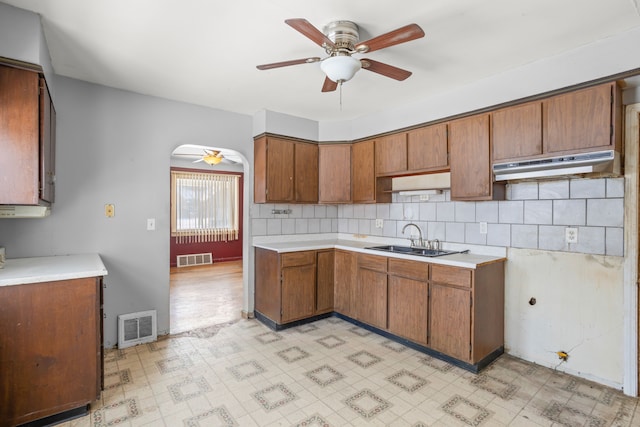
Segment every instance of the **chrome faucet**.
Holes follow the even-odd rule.
[[[403,227],[402,231],[403,235],[405,231],[409,226],[414,226],[418,231],[419,235],[419,239],[417,245],[416,245],[415,241],[416,240],[411,237],[409,237],[410,242],[412,247],[417,246],[421,247],[424,246],[424,241],[422,236],[422,232],[419,226],[413,223],[408,223]]]

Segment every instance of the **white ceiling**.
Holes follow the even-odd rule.
[[[193,0],[0,0],[40,14],[56,74],[136,92],[252,115],[264,109],[322,121],[350,119],[423,99],[501,72],[607,38],[640,25],[640,0],[407,0],[384,1],[360,0],[237,0],[233,1]],[[333,20],[352,20],[361,27],[361,41],[412,23],[418,23],[427,37],[363,55],[410,71],[414,74],[403,83],[363,70],[342,87],[342,111],[340,107],[340,92],[320,93],[324,77],[317,62],[259,72],[255,65],[325,55],[321,48],[283,22],[289,18],[304,18],[319,29]]]

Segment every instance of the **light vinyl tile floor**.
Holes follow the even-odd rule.
[[[88,416],[62,424],[66,427],[94,426],[187,426],[490,426],[640,426],[637,399],[625,396],[621,392],[504,355],[477,376],[334,317],[282,331],[274,332],[256,320],[240,320],[167,337],[156,342],[120,350],[109,350],[105,356],[105,389]]]

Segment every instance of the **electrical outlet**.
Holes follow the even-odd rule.
[[[155,230],[155,218],[150,218],[148,219],[147,220],[147,229],[148,231],[152,231]]]
[[[487,234],[487,229],[488,227],[487,222],[480,222],[479,225],[479,233],[482,234]]]
[[[419,196],[419,200],[422,201],[428,201],[429,199],[429,195],[427,194],[423,194]]]
[[[113,204],[106,204],[105,207],[105,216],[108,217],[113,217],[115,214],[115,208]]]
[[[378,228],[383,228],[383,219],[376,219],[375,222],[375,227]]]
[[[566,228],[565,229],[565,239],[566,243],[577,243],[578,241],[578,228],[568,227]]]

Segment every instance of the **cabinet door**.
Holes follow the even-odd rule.
[[[281,323],[281,279],[279,263],[279,256],[277,252],[261,248],[255,248],[255,310],[277,323]]]
[[[448,155],[447,124],[440,124],[416,129],[407,133],[407,163],[409,171],[436,170],[446,170],[449,164]]]
[[[352,145],[352,199],[353,203],[376,202],[376,184],[374,154],[374,140],[357,142]]]
[[[387,273],[360,268],[358,269],[357,292],[357,319],[361,321],[382,329],[387,329]]]
[[[318,173],[319,191],[319,203],[347,203],[351,201],[351,144],[326,144],[318,146],[319,152],[319,169]]]
[[[334,302],[334,275],[335,255],[333,250],[327,251],[319,251],[317,254],[317,263],[316,304],[316,312],[317,314],[329,312],[333,310]]]
[[[335,263],[334,276],[334,310],[339,313],[343,314],[350,317],[356,317],[353,308],[352,302],[355,302],[356,278],[356,258],[355,253],[337,250],[336,249],[334,263]]]
[[[266,200],[272,202],[290,202],[294,201],[294,143],[291,141],[269,137],[267,140],[266,153]]]
[[[492,113],[492,139],[493,156],[494,163],[511,159],[523,158],[542,154],[542,102],[534,102],[498,110]]]
[[[306,203],[318,203],[318,148],[317,144],[305,143],[295,143],[295,150],[294,154],[295,162],[295,169],[294,173],[295,179],[294,187],[295,191],[295,201]]]
[[[40,199],[50,203],[54,203],[54,176],[55,142],[55,112],[46,83],[44,78],[40,78],[40,129],[39,146],[40,168]]]
[[[490,151],[490,121],[488,113],[483,115],[476,115],[449,123],[449,131],[450,161],[451,183],[451,199],[456,200],[490,200],[494,197],[493,190]]]
[[[429,306],[430,324],[429,345],[434,349],[460,360],[469,361],[471,353],[471,293],[469,289],[459,288],[432,282],[430,286],[430,301]]]
[[[34,72],[0,65],[0,128],[0,195],[0,204],[15,204],[34,205],[38,203],[39,196],[39,75]]]
[[[553,97],[543,101],[543,119],[544,151],[549,153],[600,148],[606,149],[611,147],[613,142],[612,113],[614,82]]]
[[[375,149],[376,175],[390,175],[396,173],[402,173],[407,171],[407,138],[406,133],[398,133],[379,138],[375,140]]]
[[[389,331],[395,334],[409,339],[415,342],[423,344],[427,343],[428,308],[427,301],[427,293],[428,285],[426,281],[421,281],[389,275],[388,280],[388,302],[389,306],[388,313],[388,327]]]
[[[284,323],[313,316],[315,309],[315,299],[316,267],[314,263],[309,265],[290,267],[283,267],[281,272],[282,276],[282,323]]]

